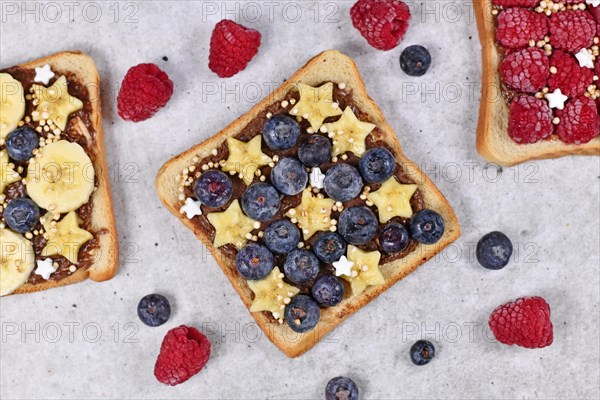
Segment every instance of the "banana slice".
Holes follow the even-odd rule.
[[[21,286],[26,283],[35,266],[35,257],[32,244],[21,235],[14,232],[8,229],[0,229],[0,296],[8,295]]]
[[[5,140],[8,134],[16,128],[24,115],[25,109],[24,89],[21,83],[13,78],[10,74],[4,73],[0,73],[0,140]]]
[[[75,210],[87,202],[94,189],[94,168],[91,160],[79,144],[61,140],[39,148],[39,156],[34,157],[29,163],[26,182],[28,194],[37,205],[54,213],[64,213]]]
[[[10,162],[8,154],[6,150],[0,150],[0,195],[3,194],[5,188],[12,183],[16,182],[21,180],[21,176],[14,170],[14,165]]]

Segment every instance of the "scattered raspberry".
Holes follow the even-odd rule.
[[[562,141],[566,143],[582,144],[590,141],[598,135],[600,131],[600,121],[596,104],[593,99],[583,96],[578,96],[569,101],[565,106],[564,110],[556,110],[556,116],[561,119],[556,130],[557,134]]]
[[[532,8],[538,6],[540,1],[538,0],[493,0],[493,4],[496,6],[505,7],[503,8],[514,7],[519,7]]]
[[[168,75],[153,64],[140,64],[129,69],[123,80],[118,96],[117,101],[118,114],[125,120],[129,120],[135,122],[143,121],[151,117],[160,109],[166,105],[173,92],[173,82],[169,79]]]
[[[579,52],[583,48],[589,48],[593,43],[594,37],[596,33],[596,22],[590,13],[584,10],[567,10],[558,13],[554,13],[550,19],[549,26],[551,37],[551,42],[555,48],[575,53]]]
[[[579,63],[575,57],[560,50],[555,50],[550,58],[550,66],[556,68],[556,73],[551,73],[547,83],[551,92],[559,87],[564,95],[573,97],[586,92],[589,85],[592,83],[594,74],[591,69],[579,66]]]
[[[203,334],[193,327],[187,327],[182,325],[167,332],[163,340],[158,358],[155,365],[154,374],[159,382],[173,386],[177,385],[186,381],[201,370],[206,364],[210,356],[211,344],[209,340]]]
[[[514,52],[507,56],[502,62],[499,69],[503,80],[509,86],[518,91],[532,93],[536,92],[545,86],[549,73],[549,60],[544,51],[538,48],[528,48]]]
[[[247,65],[257,53],[261,43],[261,35],[258,31],[244,27],[230,20],[222,20],[214,26],[210,42],[209,65],[210,70],[216,73],[219,77],[224,78],[230,77],[245,69]]]
[[[508,133],[515,142],[520,143],[534,143],[551,135],[553,131],[552,118],[552,112],[546,101],[538,99],[533,96],[522,95],[515,98],[511,104],[508,127]]]
[[[505,344],[511,345],[515,344],[527,348],[542,348],[551,345],[553,341],[553,327],[550,318],[550,309],[548,304],[542,297],[524,297],[500,306],[494,310],[489,319],[489,325],[498,341]]]
[[[403,2],[399,0],[359,0],[351,8],[350,13],[353,25],[367,41],[373,47],[380,50],[390,50],[396,47],[402,39],[408,28],[411,17],[409,7]]]
[[[504,46],[510,48],[522,48],[528,45],[530,40],[538,41],[545,37],[548,32],[548,19],[544,14],[540,14],[523,8],[509,8],[498,14],[498,25],[496,33],[497,40]]]

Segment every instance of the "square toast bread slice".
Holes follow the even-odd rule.
[[[512,166],[530,160],[554,158],[569,155],[600,155],[600,135],[585,144],[566,144],[555,136],[548,140],[544,140],[531,144],[518,144],[509,137],[508,132],[509,107],[506,103],[501,92],[502,84],[499,72],[499,66],[501,62],[501,55],[496,44],[496,33],[495,18],[492,14],[492,0],[473,0],[478,29],[482,50],[482,89],[476,143],[479,154],[488,161],[497,163],[504,166]]]
[[[95,132],[93,140],[95,145],[86,151],[92,160],[98,184],[89,201],[93,203],[92,208],[91,223],[93,232],[104,232],[97,235],[98,245],[95,250],[94,262],[88,270],[80,268],[74,273],[58,281],[50,280],[34,285],[28,282],[10,294],[20,294],[40,291],[76,283],[89,279],[99,282],[111,279],[118,271],[119,262],[117,233],[110,188],[109,174],[103,134],[100,89],[100,79],[93,58],[79,51],[65,51],[15,66],[26,69],[32,69],[48,64],[57,77],[63,74],[69,74],[69,79],[74,79],[88,90],[88,100],[91,106],[90,124]],[[78,131],[89,140],[91,136],[85,124],[79,118],[77,126]]]
[[[323,82],[345,83],[353,92],[353,100],[358,108],[368,116],[367,120],[380,128],[383,136],[377,139],[385,141],[397,155],[396,161],[407,171],[412,171],[411,177],[419,186],[424,198],[425,207],[438,211],[445,220],[445,231],[440,241],[433,245],[419,245],[407,257],[379,266],[386,282],[381,285],[368,287],[362,294],[345,299],[337,306],[330,308],[322,308],[320,322],[313,330],[303,334],[294,333],[286,324],[277,324],[265,311],[251,314],[269,339],[290,358],[301,355],[312,347],[347,318],[458,238],[460,234],[459,224],[455,214],[445,198],[426,175],[411,161],[403,154],[396,135],[385,119],[381,111],[367,93],[353,60],[337,51],[330,50],[317,55],[273,92],[250,110],[214,136],[169,160],[160,170],[156,178],[156,190],[165,207],[170,211],[202,241],[212,254],[248,309],[252,305],[253,294],[246,282],[239,274],[233,262],[214,247],[211,239],[206,233],[180,212],[181,204],[176,177],[196,156],[201,159],[210,155],[211,149],[218,147],[229,137],[235,136],[263,110],[271,104],[282,101],[288,92],[296,88],[298,83],[302,83],[315,86]]]

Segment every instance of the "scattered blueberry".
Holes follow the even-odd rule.
[[[338,231],[345,240],[347,242],[354,245],[360,245],[365,244],[372,240],[374,237],[378,228],[378,220],[372,211],[368,208],[364,206],[359,206],[346,209],[340,214],[338,225]]]
[[[344,240],[338,233],[332,232],[326,232],[320,234],[313,246],[313,251],[320,260],[325,263],[332,263],[339,260],[341,256],[345,254],[347,246]]]
[[[410,350],[410,354],[412,362],[416,365],[420,366],[428,364],[435,356],[435,349],[432,343],[426,340],[419,340],[412,345]]]
[[[314,283],[311,289],[311,294],[320,306],[325,307],[334,307],[342,301],[344,294],[344,287],[340,279],[332,275],[321,275]]]
[[[245,214],[251,218],[258,221],[268,221],[272,219],[278,211],[280,206],[280,199],[279,194],[275,188],[271,185],[266,183],[255,183],[248,187],[242,196],[241,201],[241,206]]]
[[[402,70],[409,76],[421,76],[425,74],[431,65],[431,55],[425,47],[418,45],[413,45],[404,49],[400,56],[400,65]]]
[[[324,189],[329,197],[337,201],[344,202],[352,199],[356,197],[361,193],[362,187],[362,179],[357,169],[349,164],[338,164],[328,170],[323,181]]]
[[[262,132],[264,141],[269,148],[273,150],[285,150],[293,147],[296,143],[300,134],[300,128],[298,123],[292,118],[286,115],[280,114],[271,117],[265,124]]]
[[[286,219],[280,219],[282,220],[275,221],[268,225],[264,232],[264,240],[266,245],[273,253],[280,254],[286,254],[297,248],[297,246],[301,238],[300,232],[296,225]]]
[[[231,180],[224,172],[217,170],[210,170],[203,173],[197,181],[194,187],[194,192],[200,202],[208,207],[216,208],[224,206],[231,198],[233,191],[233,185]]]
[[[271,180],[273,184],[279,191],[285,195],[293,196],[301,192],[306,186],[308,182],[308,175],[302,164],[296,158],[283,158],[275,165],[271,172]]]
[[[298,158],[306,167],[316,167],[321,165],[328,161],[331,157],[332,145],[329,139],[323,136],[316,134],[314,134],[309,136],[307,140],[298,148]]]
[[[409,243],[409,234],[407,229],[401,224],[392,222],[384,226],[379,235],[379,241],[382,251],[389,253],[395,253],[400,252],[406,249]]]
[[[8,136],[5,143],[9,157],[14,160],[20,162],[24,162],[33,157],[33,151],[39,147],[39,137],[35,130],[25,126],[13,130]]]
[[[31,200],[27,198],[18,198],[10,201],[4,210],[3,216],[6,223],[11,229],[19,233],[25,233],[31,231],[38,224],[40,217],[40,211],[37,205]]]
[[[274,260],[273,255],[267,247],[257,243],[249,243],[240,250],[236,256],[236,266],[240,274],[247,280],[259,280],[267,276],[274,267]]]
[[[288,254],[283,267],[285,275],[291,282],[298,284],[303,284],[315,278],[319,271],[319,262],[317,257],[310,251],[303,249],[295,249]]]
[[[319,321],[320,317],[320,309],[318,304],[309,296],[300,294],[293,297],[290,303],[285,307],[285,320],[292,330],[299,333],[303,333],[313,329]]]
[[[421,243],[428,244],[436,243],[442,236],[444,232],[444,221],[440,214],[434,211],[427,209],[423,209],[414,214],[411,219],[409,225],[410,234],[412,238]]]
[[[171,310],[169,302],[163,295],[157,294],[150,294],[143,297],[138,304],[137,311],[140,320],[145,324],[152,327],[160,326],[169,320],[171,314]]]
[[[359,164],[359,169],[362,176],[365,181],[371,183],[380,183],[385,181],[393,175],[396,164],[393,154],[388,150],[382,147],[377,147],[369,150],[361,157]]]
[[[494,231],[483,236],[479,241],[476,248],[476,256],[479,263],[485,268],[493,270],[498,270],[504,268],[508,263],[513,251],[513,247],[509,238],[503,232]]]
[[[335,377],[329,381],[326,387],[325,394],[326,400],[358,400],[359,392],[358,388],[355,382],[349,378],[343,377]]]

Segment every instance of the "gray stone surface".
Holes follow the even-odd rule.
[[[432,1],[412,3],[414,18],[409,33],[397,50],[377,52],[352,28],[348,13],[350,2],[273,2],[255,3],[186,1],[41,3],[4,1],[2,7],[0,62],[2,68],[65,49],[81,49],[95,57],[102,79],[104,120],[121,249],[121,271],[114,280],[101,284],[89,282],[65,288],[1,300],[2,339],[0,357],[2,398],[253,398],[320,399],[330,377],[345,374],[357,380],[364,398],[478,398],[599,398],[599,180],[599,158],[568,158],[528,163],[501,171],[485,163],[474,150],[481,72],[478,39],[470,1]],[[153,187],[154,175],[165,160],[219,131],[320,50],[337,48],[355,59],[369,91],[395,129],[407,154],[422,165],[454,206],[462,225],[463,236],[453,247],[425,265],[345,322],[334,336],[297,360],[290,360],[276,350],[264,336],[258,337],[250,316],[207,250],[161,206]],[[485,326],[490,312],[501,303],[525,295],[542,295],[550,302],[556,342],[548,348],[534,351],[493,343]],[[154,362],[165,331],[180,324],[194,325],[208,332],[215,348],[207,368],[184,385],[172,388],[161,385],[153,377]],[[126,123],[117,116],[115,102],[118,84],[129,67],[142,62],[156,62],[175,81],[175,93],[167,108],[143,124]],[[225,16],[262,31],[263,44],[247,70],[228,80],[219,79],[207,69],[208,45],[212,26]],[[485,271],[474,262],[473,243],[490,230],[503,230],[516,242],[514,262],[500,272]],[[150,292],[163,292],[172,300],[174,313],[167,325],[151,329],[140,324],[135,312],[138,299]],[[421,78],[409,78],[399,70],[398,57],[404,46],[419,43],[430,48],[434,62],[429,74]],[[410,344],[423,336],[436,341],[437,357],[429,366],[415,368],[407,357]]]

